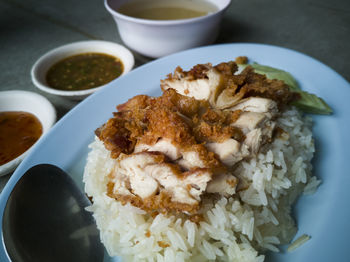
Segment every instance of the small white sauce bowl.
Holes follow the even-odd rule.
[[[41,123],[43,128],[43,132],[41,136],[38,141],[47,133],[56,121],[56,111],[52,104],[44,97],[38,94],[32,92],[15,90],[13,91],[0,91],[0,112],[9,111],[21,111],[28,112],[34,115],[38,118]],[[13,171],[19,164],[24,158],[29,151],[36,143],[34,145],[22,154],[16,158],[0,166],[0,176],[5,175]]]
[[[115,43],[104,41],[90,40],[92,41],[86,41],[76,42],[59,47],[50,51],[39,58],[33,66],[31,72],[31,77],[34,84],[40,89],[48,93],[77,100],[83,99],[97,90],[105,86],[104,85],[89,89],[76,91],[68,91],[51,88],[47,83],[46,79],[46,75],[51,66],[60,61],[71,56],[80,54],[93,52],[96,53],[102,53],[117,57],[123,63],[124,69],[121,76],[129,72],[134,67],[134,56],[128,49],[121,45]]]
[[[173,20],[152,20],[136,18],[119,13],[118,9],[129,0],[105,0],[105,7],[113,17],[116,23],[122,40],[129,48],[143,55],[154,58],[160,57],[183,50],[203,45],[207,45],[213,43],[216,39],[218,35],[223,14],[230,4],[231,0],[206,0],[216,6],[218,10],[205,16],[187,19]],[[141,6],[143,2],[139,0]]]

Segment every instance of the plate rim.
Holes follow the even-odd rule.
[[[115,80],[109,83],[104,89],[100,90],[89,97],[77,106],[68,112],[65,116],[61,118],[42,141],[35,147],[12,175],[12,176],[4,188],[0,196],[0,222],[2,222],[4,206],[10,193],[15,184],[25,171],[25,167],[44,143],[51,138],[50,134],[54,133],[56,129],[58,129],[70,118],[74,117],[74,115],[79,113],[79,109],[93,102],[97,97],[101,96],[109,90],[122,81],[126,81],[134,75],[137,75],[139,71],[144,71],[148,68],[152,68],[172,60],[172,59],[185,56],[192,53],[207,51],[210,49],[219,49],[221,48],[226,49],[243,48],[245,47],[261,49],[272,49],[276,51],[284,53],[303,57],[311,62],[327,71],[334,78],[338,81],[342,82],[340,86],[345,86],[350,87],[350,84],[341,75],[331,68],[314,58],[306,54],[301,53],[301,52],[283,47],[265,44],[247,43],[228,43],[224,44],[221,44],[201,47],[187,50],[161,58],[136,68],[126,75]],[[337,112],[341,114],[336,116],[336,120],[341,120],[344,112]],[[0,250],[0,259],[3,252],[6,252],[1,243]],[[350,113],[350,107],[346,107],[343,105],[339,106],[346,108],[346,113]],[[345,125],[346,130],[350,130],[350,125]],[[349,95],[350,93],[350,88],[346,90]],[[350,145],[349,140],[345,142]],[[2,234],[2,228],[0,228],[1,236]],[[158,77],[160,81],[162,76]]]

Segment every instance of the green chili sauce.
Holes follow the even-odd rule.
[[[106,54],[98,53],[82,53],[84,54],[75,55],[62,60],[52,66],[48,71],[46,78],[47,84],[54,89],[73,91],[89,89],[103,85],[113,80],[121,75],[124,69],[122,62],[117,58]]]

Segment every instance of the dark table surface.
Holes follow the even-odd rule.
[[[9,90],[25,90],[40,93],[49,99],[55,105],[59,119],[78,103],[76,102],[44,93],[36,88],[31,81],[30,72],[33,63],[43,54],[51,49],[75,41],[95,39],[111,41],[122,43],[113,19],[105,9],[103,0],[86,0],[82,1],[60,0],[29,0],[25,1],[17,0],[0,0],[0,91]],[[270,44],[289,48],[306,54],[320,61],[334,69],[348,81],[350,81],[350,0],[233,0],[225,15],[217,43],[237,43],[242,42]],[[134,53],[137,66],[147,63],[149,59]],[[0,190],[1,190],[11,175],[0,178]]]

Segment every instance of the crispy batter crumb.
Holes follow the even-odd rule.
[[[228,184],[232,187],[236,187],[237,183],[237,179],[235,178],[233,179],[228,179],[226,180],[227,184]]]
[[[291,92],[289,86],[282,81],[273,79],[273,80],[269,79],[264,75],[255,73],[253,68],[251,66],[247,66],[241,74],[245,76],[246,80],[246,92],[244,97],[251,97],[253,96],[267,98],[271,99],[277,102],[280,108],[281,108],[300,98],[300,95],[297,93]]]
[[[198,224],[202,221],[204,221],[204,216],[201,214],[197,214],[189,216],[189,220],[197,224]]]
[[[235,58],[235,62],[238,64],[246,64],[248,63],[248,59],[247,56],[239,56]]]
[[[93,197],[90,196],[86,194],[84,195],[87,197],[91,204],[93,204]]]
[[[289,138],[289,133],[280,127],[276,127],[273,134],[273,137],[275,137],[279,139],[287,141]]]
[[[159,247],[164,248],[166,248],[170,246],[169,244],[163,241],[157,241],[157,242],[159,246]]]
[[[238,67],[236,63],[232,61],[231,61],[227,63],[224,62],[219,64],[213,67],[216,69],[216,70],[225,75],[230,77],[231,76],[238,70]]]

